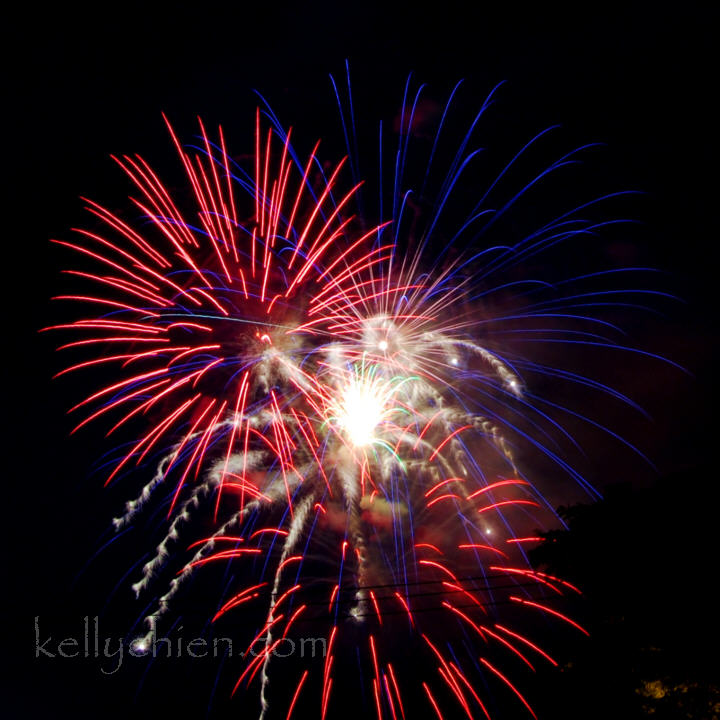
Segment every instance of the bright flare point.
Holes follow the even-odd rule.
[[[344,390],[341,402],[341,412],[338,422],[348,436],[353,445],[360,447],[373,443],[375,427],[381,422],[383,415],[383,402],[374,384],[355,381],[348,385]]]

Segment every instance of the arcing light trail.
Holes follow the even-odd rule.
[[[493,589],[484,579],[502,575],[520,594],[507,602],[586,632],[553,606],[554,598],[577,590],[565,581],[531,570],[522,549],[539,538],[514,536],[513,523],[539,527],[548,504],[516,465],[511,438],[520,433],[515,416],[551,418],[530,406],[518,368],[528,364],[522,358],[493,351],[472,336],[478,321],[465,311],[475,292],[471,278],[459,279],[467,257],[427,274],[424,253],[448,196],[474,154],[460,148],[422,235],[405,243],[399,240],[409,193],[401,194],[402,164],[396,166],[391,220],[368,229],[355,214],[360,181],[345,189],[347,158],[323,173],[318,143],[302,161],[293,148],[290,135],[257,112],[254,163],[247,173],[229,158],[222,128],[214,139],[200,122],[201,147],[187,150],[167,123],[191,193],[190,204],[170,191],[142,156],[114,158],[135,187],[132,202],[144,220],[134,225],[94,201],[85,201],[101,230],[77,230],[75,240],[59,242],[83,258],[82,269],[67,271],[90,289],[60,298],[88,307],[88,316],[58,328],[75,330],[79,338],[60,347],[96,353],[66,368],[61,375],[96,366],[111,367],[112,381],[71,408],[79,427],[104,419],[111,435],[141,424],[145,429],[107,475],[108,483],[152,462],[155,472],[114,525],[124,527],[161,495],[168,495],[167,533],[133,586],[136,596],[147,594],[170,566],[178,570],[153,605],[142,642],[149,642],[187,580],[231,560],[247,580],[223,599],[212,621],[263,609],[255,638],[264,648],[238,676],[233,692],[257,693],[259,717],[313,708],[322,719],[343,710],[332,688],[349,681],[338,676],[347,637],[363,629],[359,650],[365,687],[378,720],[404,718],[409,695],[426,698],[428,717],[450,707],[470,717],[490,717],[485,685],[505,687],[512,712],[535,712],[509,676],[516,664],[557,663],[530,637],[495,622]],[[273,709],[273,648],[309,621],[326,623],[328,654],[321,670],[299,672],[284,707]],[[569,213],[511,250],[519,258],[590,229]],[[426,671],[409,673],[394,659],[392,643],[382,641],[388,625],[401,622],[413,631]],[[508,262],[508,247],[492,247],[477,253],[489,272]],[[529,438],[574,479],[583,479],[541,439]],[[193,541],[193,521],[200,516],[212,522],[213,532]],[[400,132],[398,157],[405,158],[413,117]],[[562,314],[595,329],[603,321],[567,310]],[[534,317],[555,320],[562,315],[539,302]],[[429,609],[445,612],[445,623],[426,623]],[[566,337],[598,337],[588,329]],[[463,227],[491,211],[478,210]],[[482,399],[489,394],[499,399],[494,406]]]

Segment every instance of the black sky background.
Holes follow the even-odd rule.
[[[50,340],[36,331],[57,315],[48,300],[59,288],[58,271],[67,259],[49,248],[48,238],[69,237],[68,229],[84,222],[80,194],[106,202],[125,193],[124,180],[107,155],[138,151],[160,164],[169,156],[160,111],[168,113],[180,130],[192,131],[197,113],[211,125],[221,121],[235,148],[247,149],[257,87],[285,121],[303,130],[307,143],[315,140],[316,118],[323,117],[322,130],[337,128],[337,112],[327,73],[342,74],[348,57],[357,89],[356,112],[367,106],[390,117],[400,102],[404,80],[410,70],[443,97],[457,79],[465,77],[480,99],[499,81],[508,81],[502,97],[508,124],[501,135],[513,139],[513,112],[520,127],[538,128],[560,121],[572,138],[608,143],[603,157],[592,165],[610,180],[648,193],[638,206],[645,257],[669,272],[668,285],[685,300],[640,340],[688,368],[693,378],[663,371],[637,380],[657,421],[641,429],[660,476],[681,471],[688,484],[677,492],[698,496],[697,517],[667,518],[679,528],[678,558],[668,558],[669,574],[682,556],[704,555],[716,573],[715,548],[697,543],[692,531],[717,481],[711,460],[715,450],[712,361],[715,344],[716,263],[711,259],[717,240],[716,191],[710,108],[716,89],[711,16],[699,3],[679,6],[587,4],[573,10],[488,4],[404,6],[389,3],[222,9],[205,6],[171,11],[117,4],[88,9],[27,7],[12,16],[6,30],[5,148],[4,327],[6,449],[2,456],[4,633],[9,637],[0,647],[5,717],[149,717],[160,706],[165,714],[187,706],[178,700],[160,702],[151,689],[136,702],[137,675],[102,677],[93,664],[70,660],[36,661],[33,656],[33,618],[39,615],[62,636],[99,611],[129,563],[133,545],[108,554],[74,585],[125,493],[101,488],[102,478],[90,474],[98,439],[91,434],[68,440],[71,425],[63,413],[75,396],[49,378],[58,369]],[[141,609],[123,603],[116,619],[118,625]]]

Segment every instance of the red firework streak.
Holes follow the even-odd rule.
[[[230,159],[221,128],[214,142],[200,121],[201,147],[189,152],[168,124],[190,191],[181,203],[140,155],[113,158],[135,186],[131,202],[143,217],[141,231],[95,201],[85,201],[100,230],[77,230],[74,241],[55,241],[83,257],[82,269],[67,271],[92,289],[58,298],[90,307],[89,316],[51,328],[76,331],[80,336],[59,349],[95,353],[68,366],[58,376],[105,364],[113,368],[111,382],[72,407],[71,413],[85,413],[75,430],[98,418],[111,418],[108,436],[125,426],[143,429],[111,469],[107,484],[139,465],[155,464],[152,479],[115,525],[129,523],[159,488],[169,484],[168,537],[174,539],[191,512],[207,505],[215,530],[190,544],[167,593],[159,598],[156,619],[164,615],[184,578],[218,562],[250,563],[261,556],[274,568],[270,581],[253,576],[219,605],[212,622],[265,603],[264,619],[249,647],[264,642],[236,680],[233,692],[259,684],[260,717],[269,709],[268,676],[274,651],[306,622],[325,619],[327,653],[320,669],[299,672],[281,711],[290,720],[297,707],[314,707],[322,719],[341,711],[332,689],[349,682],[337,675],[348,625],[364,627],[365,683],[371,709],[378,719],[405,720],[409,699],[426,701],[426,716],[443,717],[446,704],[470,718],[491,716],[478,677],[509,691],[508,701],[534,717],[527,699],[508,678],[505,669],[518,663],[533,672],[536,659],[557,664],[532,638],[489,619],[504,602],[585,630],[550,604],[574,586],[523,565],[522,547],[542,538],[513,536],[509,523],[513,518],[532,519],[542,504],[531,483],[520,478],[496,431],[487,431],[510,470],[492,477],[473,472],[469,448],[485,422],[460,411],[448,400],[458,336],[440,318],[458,294],[437,298],[448,273],[419,280],[418,258],[399,260],[391,222],[361,230],[352,208],[360,184],[341,190],[345,158],[324,173],[315,147],[302,163],[289,143],[291,134],[264,128],[256,112],[255,159],[249,174]],[[413,633],[424,661],[422,674],[394,659],[387,626]],[[302,575],[311,541],[335,549],[326,584],[308,586]],[[514,390],[519,384],[498,359],[474,345],[471,350],[486,366],[481,372]],[[134,589],[144,592],[169,555],[166,538]],[[470,637],[478,649],[459,659],[445,640]],[[253,520],[265,512],[282,520],[258,530]],[[444,624],[427,619],[444,613]]]

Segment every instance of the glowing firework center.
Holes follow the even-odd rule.
[[[396,397],[399,389],[403,383],[411,378],[394,377],[387,379],[381,374],[379,364],[366,365],[363,358],[361,365],[354,365],[349,372],[345,372],[337,387],[337,399],[331,401],[328,415],[342,437],[346,439],[353,448],[364,448],[377,443],[382,443],[379,434],[384,427],[391,429],[395,426],[391,419],[393,415],[404,411],[399,407]]]
[[[354,446],[361,447],[371,444],[374,438],[376,427],[382,422],[384,412],[383,401],[372,384],[362,383],[352,381],[344,389],[340,403],[341,411],[337,422]]]

